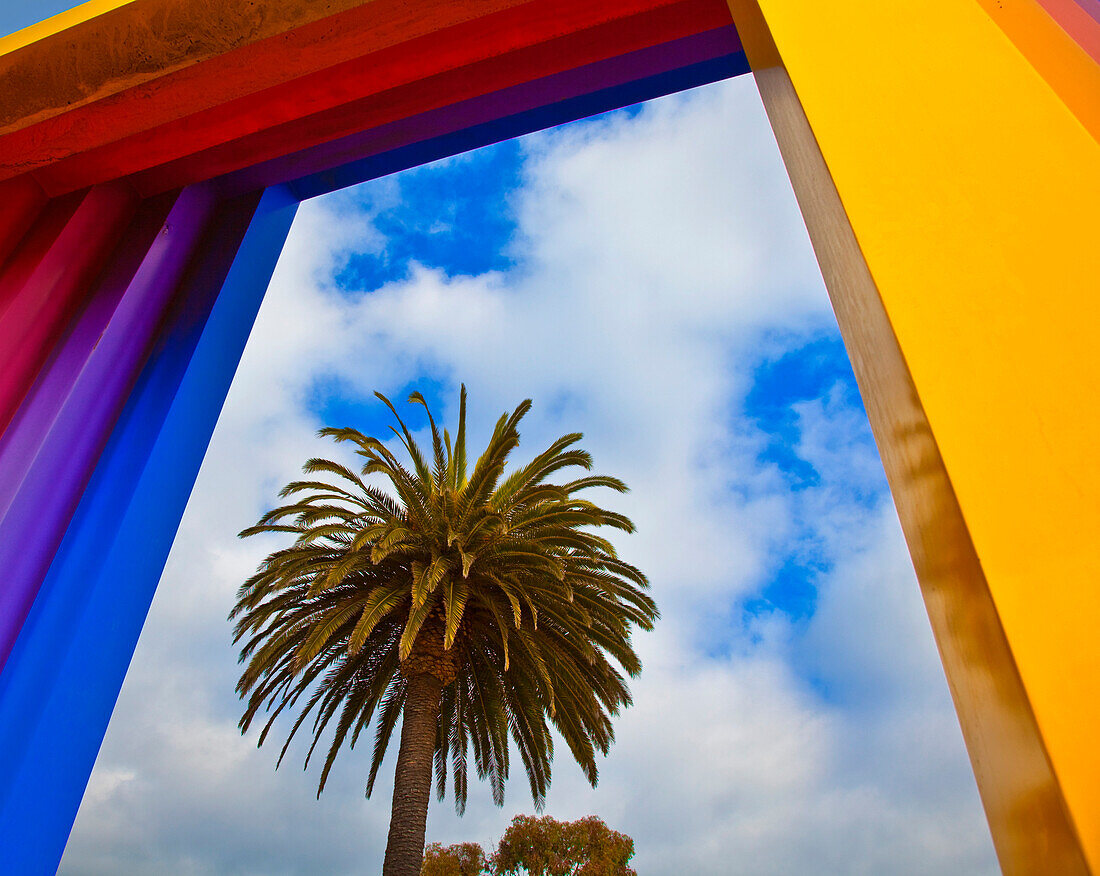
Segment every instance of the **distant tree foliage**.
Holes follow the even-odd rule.
[[[427,846],[421,876],[478,876],[483,873],[493,876],[638,876],[628,863],[634,854],[634,842],[629,836],[610,829],[601,819],[593,815],[571,822],[560,822],[550,817],[520,816],[515,817],[498,844],[497,851],[487,859],[480,845],[469,843],[444,847],[437,843]]]
[[[476,843],[462,843],[444,847],[439,843],[432,843],[426,848],[421,876],[478,876],[489,869],[490,865],[481,846]]]
[[[497,853],[491,858],[495,874],[505,876],[638,876],[627,864],[634,855],[634,842],[629,836],[612,830],[598,817],[590,816],[571,822],[559,822],[549,817],[521,816],[515,817],[499,843]]]

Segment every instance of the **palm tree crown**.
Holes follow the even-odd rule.
[[[408,398],[426,409],[432,437],[432,459],[426,458],[389,400],[377,393],[398,421],[395,431],[412,463],[408,469],[382,441],[349,428],[321,430],[321,434],[352,445],[365,462],[360,473],[328,459],[309,459],[303,471],[318,478],[289,483],[279,495],[292,499],[240,534],[292,532],[294,544],[269,555],[241,588],[232,616],[245,668],[236,689],[249,700],[239,726],[245,732],[262,708],[272,712],[259,737],[262,744],[279,713],[305,699],[278,760],[309,715],[314,715],[307,765],[328,724],[339,714],[318,785],[319,796],[340,748],[376,719],[373,757],[365,791],[369,797],[397,719],[404,714],[393,815],[398,818],[398,793],[414,773],[423,779],[424,824],[433,763],[440,800],[452,774],[456,808],[463,811],[467,796],[467,758],[471,748],[478,777],[490,780],[494,801],[500,806],[509,769],[509,735],[525,767],[536,806],[541,807],[549,786],[553,743],[547,719],[555,726],[593,786],[597,781],[596,751],[606,754],[614,736],[610,718],[631,701],[623,674],[637,675],[641,664],[629,641],[633,624],[649,630],[658,616],[644,574],[618,557],[612,544],[592,530],[605,526],[632,533],[630,520],[577,495],[592,487],[627,490],[619,479],[594,474],[555,484],[549,478],[568,467],[592,468],[591,455],[575,447],[581,434],[565,434],[527,464],[505,476],[506,459],[519,442],[518,423],[531,406],[529,399],[498,421],[485,451],[467,474],[464,386],[456,435],[440,432],[421,394]],[[394,493],[374,486],[380,474]],[[402,758],[411,771],[402,779]]]

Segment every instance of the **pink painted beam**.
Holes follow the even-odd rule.
[[[125,184],[110,184],[91,188],[55,236],[50,235],[59,217],[56,213],[46,216],[44,233],[21,249],[17,257],[9,262],[0,278],[0,431],[6,427],[45,361],[133,217],[138,201],[135,191]]]
[[[1080,7],[1096,21],[1100,23],[1100,0],[1075,0],[1078,6]]]

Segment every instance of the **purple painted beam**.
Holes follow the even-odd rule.
[[[341,138],[230,174],[216,181],[220,191],[232,195],[297,180],[395,149],[449,134],[502,118],[615,86],[742,51],[740,40],[735,28],[730,25],[537,79]]]
[[[215,205],[208,186],[193,186],[181,192],[140,265],[127,284],[105,328],[72,385],[0,522],[0,568],[6,572],[5,586],[0,589],[0,665],[7,658],[99,456],[150,350],[155,334]],[[116,273],[108,279],[116,282],[121,279]]]

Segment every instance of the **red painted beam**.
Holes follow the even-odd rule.
[[[616,56],[730,25],[730,17],[725,0],[678,0],[672,4],[650,9],[623,20],[604,22],[549,41],[527,40],[516,50],[378,92],[311,115],[280,124],[136,174],[131,181],[142,194],[148,195],[222,175],[362,131],[372,129],[513,86],[607,59],[609,46],[614,44]],[[416,47],[417,53],[435,54],[435,38],[424,38]],[[359,73],[349,69],[346,78],[355,79]],[[522,26],[531,22],[511,22]]]
[[[400,17],[392,0],[378,1],[201,63],[110,98],[0,138],[0,178],[14,167],[36,166],[34,177],[50,195],[176,163],[168,170],[144,174],[139,185],[143,193],[160,191],[323,142],[369,125],[381,124],[452,102],[668,40],[732,23],[727,5],[719,0],[545,0],[516,4],[507,0],[473,2],[481,16],[470,19],[470,3],[447,2],[445,11],[432,5],[416,18]],[[254,92],[257,77],[243,75],[241,67],[291,67],[289,81]],[[429,13],[439,15],[431,30],[424,20]],[[317,35],[322,30],[335,37],[326,42]],[[48,155],[56,159],[46,167],[39,160]]]
[[[29,229],[45,205],[47,199],[41,187],[27,175],[0,182],[0,263],[0,267]]]
[[[168,1],[133,3],[84,24],[81,30],[92,30],[79,45],[60,45],[63,34],[52,40],[62,57],[51,56],[51,45],[33,45],[0,58],[0,93],[9,88],[31,89],[19,62],[24,52],[40,54],[38,76],[43,62],[87,67],[90,56],[119,57],[119,69],[95,72],[100,79],[133,80],[136,84],[109,93],[104,97],[42,119],[40,111],[0,128],[0,179],[7,178],[261,91],[283,83],[472,19],[515,6],[525,0],[419,0],[414,5],[401,0],[373,0],[314,21],[297,9],[301,0],[268,0],[264,13],[287,24],[268,38],[255,41],[251,32],[258,22],[239,20],[240,0],[205,0],[196,7],[195,33],[163,34],[164,21],[144,19],[149,15],[171,18],[177,12]],[[131,67],[136,61],[113,43],[130,35],[116,20],[122,18],[139,38],[144,36],[151,56],[143,66],[169,65],[149,79]],[[193,62],[176,58],[176,44],[191,40],[216,46]],[[241,32],[222,32],[221,13]],[[95,45],[97,26],[108,43]]]

